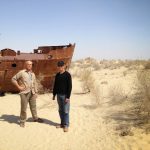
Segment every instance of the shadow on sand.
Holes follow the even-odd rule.
[[[108,114],[103,117],[105,119],[109,119],[107,120],[111,119],[115,121],[115,125],[117,125],[120,127],[118,128],[117,126],[118,130],[120,128],[120,129],[127,128],[125,129],[129,128],[134,127],[138,128],[143,129],[144,132],[149,133],[150,133],[150,124],[148,120],[150,120],[150,117],[146,117],[145,115],[137,115],[136,111],[134,110],[130,111],[132,110],[128,110],[126,111],[110,112],[106,113]]]
[[[5,121],[9,123],[12,123],[19,124],[18,119],[19,121],[19,116],[12,115],[8,115],[4,114],[0,117],[0,121]]]
[[[52,126],[56,126],[59,125],[59,124],[50,120],[44,118],[40,118],[44,121],[43,124],[47,124]],[[32,118],[28,118],[27,121],[28,122],[34,122]]]
[[[0,117],[0,121],[6,121],[4,122],[19,124],[19,121],[20,117],[18,116],[12,115],[8,115],[4,114]],[[47,124],[52,126],[56,126],[59,124],[57,123],[56,123],[50,120],[41,118],[45,121],[44,122],[43,124]],[[28,122],[34,122],[32,118],[28,118],[27,121]]]
[[[88,92],[75,92],[72,94],[77,95],[84,95],[90,93],[90,91],[86,91]]]
[[[85,104],[81,106],[81,107],[92,110],[95,109],[99,108],[98,107],[98,106],[94,104],[93,105],[89,105]]]

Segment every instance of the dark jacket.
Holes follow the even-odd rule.
[[[65,71],[65,72],[61,74],[62,73],[57,73],[55,77],[55,79],[53,91],[53,96],[55,96],[57,94],[62,94],[67,96],[65,97],[69,99],[71,94],[72,86],[72,80],[71,76],[69,72]]]

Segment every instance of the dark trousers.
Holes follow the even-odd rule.
[[[69,127],[69,114],[70,106],[70,102],[66,103],[65,101],[66,97],[65,95],[57,94],[57,99],[59,110],[59,114],[61,122],[61,125]]]

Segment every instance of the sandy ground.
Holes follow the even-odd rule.
[[[39,117],[43,118],[45,122],[43,123],[36,123],[32,121],[31,114],[29,108],[29,106],[27,111],[28,117],[25,128],[21,128],[18,123],[20,110],[20,99],[19,95],[8,94],[4,97],[0,97],[0,150],[30,150],[28,149],[37,150],[150,150],[150,135],[148,134],[142,133],[140,129],[133,129],[135,135],[131,136],[127,136],[121,137],[114,129],[115,122],[105,118],[109,115],[116,109],[113,107],[108,107],[107,103],[104,102],[99,108],[95,109],[93,105],[93,97],[89,94],[82,94],[81,85],[81,81],[77,78],[73,78],[73,90],[71,100],[70,123],[69,133],[64,133],[62,129],[56,129],[55,125],[56,126],[59,122],[59,118],[57,108],[57,102],[51,100],[52,96],[51,94],[38,95],[37,104],[38,113]],[[101,77],[100,75],[105,74],[106,76],[106,72],[101,72],[101,74],[97,72],[97,76]],[[107,72],[108,75],[111,72]],[[106,80],[106,78],[102,78]]]

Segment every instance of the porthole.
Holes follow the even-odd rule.
[[[13,65],[12,63],[12,67],[16,67],[18,66],[14,63]]]

